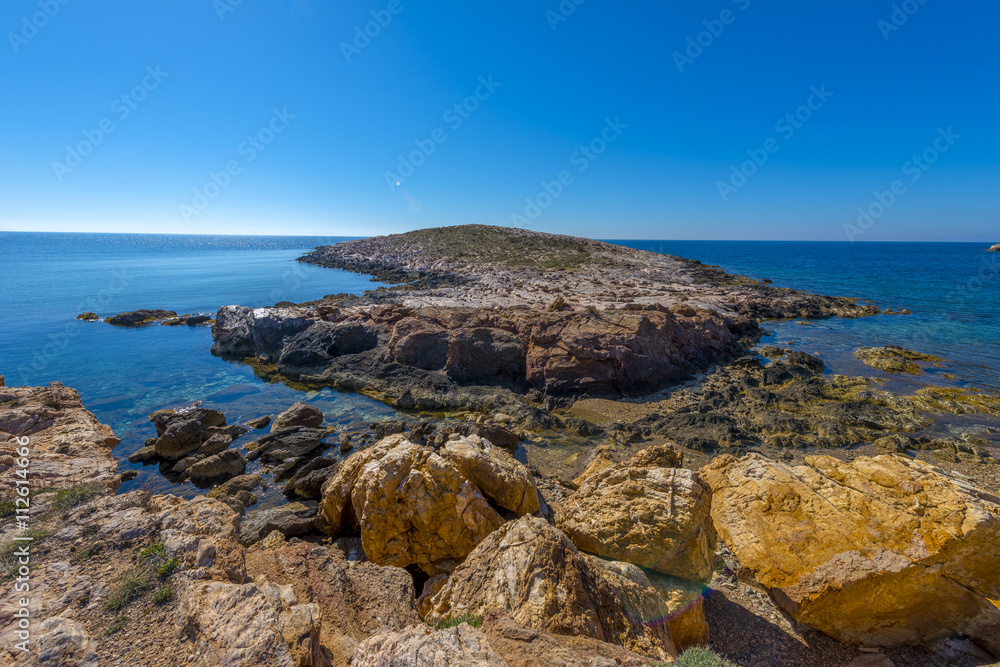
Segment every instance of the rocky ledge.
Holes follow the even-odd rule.
[[[851,300],[779,289],[688,260],[578,238],[512,229],[474,225],[421,231],[321,247],[301,261],[365,273],[403,285],[368,292],[362,297],[340,295],[313,302],[255,309],[229,305],[219,310],[213,330],[213,353],[222,357],[253,360],[263,372],[304,384],[362,392],[404,409],[441,411],[499,409],[525,421],[545,422],[546,418],[523,400],[552,409],[582,398],[617,398],[647,394],[743,355],[761,335],[758,318],[856,316],[878,314],[878,308]]]

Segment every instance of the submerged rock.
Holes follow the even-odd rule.
[[[78,320],[89,321],[96,321],[100,319],[96,313],[90,312],[86,312],[79,315],[74,318]]]
[[[804,466],[790,467],[754,454],[738,460],[730,456],[719,456],[700,472],[712,489],[712,516],[719,535],[738,559],[770,592],[776,603],[796,619],[844,642],[872,646],[895,646],[929,642],[955,634],[967,634],[993,653],[1000,653],[1000,611],[990,600],[1000,599],[1000,571],[993,556],[1000,551],[1000,499],[922,462],[898,456],[860,457],[848,464],[826,456],[806,457]]]
[[[715,536],[711,521],[711,491],[695,472],[670,465],[680,457],[672,447],[655,447],[644,451],[624,463],[599,469],[583,479],[580,488],[562,502],[556,512],[556,525],[582,550],[694,581],[705,581],[712,575],[715,549]]]
[[[317,526],[332,535],[339,535],[343,529],[353,525],[359,527],[365,552],[374,563],[404,567],[415,564],[431,575],[447,572],[502,523],[501,517],[491,508],[475,485],[463,477],[452,464],[428,448],[411,443],[402,435],[397,434],[386,438],[371,447],[352,454],[323,486],[322,516]]]
[[[607,562],[580,552],[565,535],[540,518],[526,516],[502,526],[482,542],[451,575],[440,591],[431,598],[426,620],[432,623],[469,614],[481,616],[498,607],[524,627],[565,635],[588,637],[619,645],[655,659],[677,655],[667,627],[662,621],[668,616],[666,606],[640,569],[627,563]]]
[[[854,352],[855,357],[874,368],[889,372],[904,372],[914,374],[920,374],[924,370],[918,365],[911,361],[941,361],[938,357],[917,352],[896,346],[884,346],[882,347],[865,347],[857,348]]]

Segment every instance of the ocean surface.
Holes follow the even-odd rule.
[[[197,400],[225,412],[231,424],[266,414],[276,414],[298,399],[314,402],[334,425],[355,426],[397,415],[395,410],[365,397],[326,390],[306,394],[258,379],[249,367],[212,357],[210,328],[149,326],[132,330],[73,319],[82,312],[93,311],[103,316],[141,308],[162,308],[183,313],[214,313],[222,305],[262,306],[285,300],[299,302],[341,292],[359,293],[379,286],[364,276],[300,263],[294,259],[318,245],[334,243],[344,238],[0,233],[0,370],[8,385],[38,385],[57,380],[80,391],[85,405],[123,440],[115,451],[125,468],[138,469],[139,477],[123,486],[191,495],[197,491],[188,485],[173,485],[150,467],[128,464],[126,458],[155,433],[147,415],[158,409],[188,405]],[[1000,390],[1000,254],[984,252],[984,244],[614,241],[622,245],[692,258],[781,286],[869,300],[882,307],[907,308],[912,314],[814,322],[809,327],[790,322],[771,322],[766,343],[785,344],[821,355],[832,372],[879,375],[849,354],[856,346],[895,344],[943,357],[946,361],[919,378],[892,382],[918,386],[926,382]]]

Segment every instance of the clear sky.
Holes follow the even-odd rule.
[[[365,235],[460,223],[508,224],[601,238],[1000,241],[1000,172],[998,3],[982,0],[951,4],[942,0],[803,2],[720,0],[679,3],[588,0],[489,2],[262,0],[5,0],[0,11],[0,90],[4,91],[0,143],[0,230]]]

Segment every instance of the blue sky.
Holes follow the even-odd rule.
[[[323,2],[316,0],[103,0],[7,0],[0,11],[0,86],[4,92],[0,170],[1,230],[365,235],[460,223],[508,224],[601,238],[1000,241],[1000,142],[997,79],[1000,51],[994,35],[1000,12],[996,2],[894,2],[784,3],[744,0],[678,3],[551,0],[520,3],[436,3],[418,0]]]

